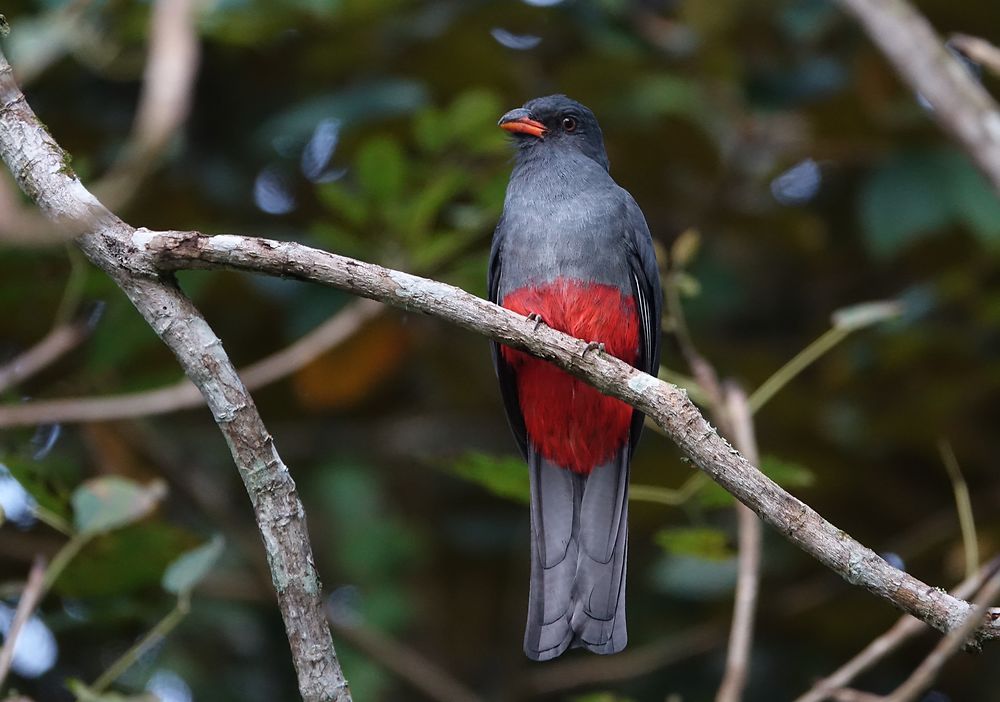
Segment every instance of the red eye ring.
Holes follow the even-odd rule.
[[[575,119],[571,116],[567,116],[563,118],[562,123],[563,130],[568,133],[575,131],[577,127],[577,123]]]

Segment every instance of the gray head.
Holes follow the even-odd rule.
[[[580,103],[563,95],[552,95],[533,99],[524,105],[505,114],[499,121],[499,126],[514,135],[522,152],[540,150],[563,150],[572,149],[578,151],[608,170],[609,166],[603,142],[602,132],[592,111]]]

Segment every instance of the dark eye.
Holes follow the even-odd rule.
[[[575,119],[570,116],[565,116],[562,121],[562,126],[565,132],[571,132],[575,131],[577,127],[577,123]]]

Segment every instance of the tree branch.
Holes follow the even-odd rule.
[[[426,313],[543,358],[608,394],[641,410],[659,426],[698,467],[795,544],[851,583],[862,587],[944,632],[964,622],[971,605],[896,569],[765,476],[715,432],[682,390],[648,375],[605,353],[581,355],[586,343],[546,327],[535,330],[532,321],[449,285],[289,242],[234,235],[206,236],[196,232],[136,230],[131,237],[131,255],[160,270],[224,268],[264,273],[320,283],[412,311]],[[975,641],[1000,638],[1000,628],[985,619],[974,635]]]
[[[762,526],[759,517],[744,505],[737,504],[738,533],[738,573],[733,614],[728,647],[725,673],[716,697],[716,702],[738,702],[742,699],[750,666],[756,608],[760,577],[762,550]],[[757,464],[759,460],[757,445],[751,410],[746,393],[735,384],[726,384],[724,394],[728,429],[735,445],[751,463]]]
[[[92,327],[87,318],[79,318],[72,321],[55,325],[50,332],[33,346],[0,367],[0,393],[19,384],[45,368],[79,345],[88,335]]]
[[[298,677],[300,694],[308,702],[350,700],[350,694],[337,659],[321,602],[321,592],[306,528],[304,511],[290,475],[247,392],[217,338],[191,301],[183,295],[173,278],[156,269],[142,252],[131,245],[134,229],[105,209],[64,165],[66,155],[42,126],[13,80],[9,64],[0,53],[0,155],[25,193],[55,222],[89,222],[89,229],[76,240],[83,252],[119,285],[148,323],[173,352],[190,379],[199,387],[228,445],[251,499],[267,554]]]
[[[0,405],[0,427],[25,426],[54,423],[103,421],[163,414],[204,406],[205,399],[199,389],[186,377],[177,382],[157,389],[99,397],[75,397],[31,401],[16,405]],[[346,306],[308,333],[288,346],[239,370],[239,375],[247,390],[254,390],[274,382],[298,370],[348,338],[384,308],[368,300],[358,300]],[[0,369],[0,390],[3,386],[3,369]]]
[[[909,615],[904,615],[892,627],[869,643],[865,648],[830,675],[816,682],[811,689],[801,696],[796,698],[795,702],[821,702],[831,697],[839,690],[846,687],[859,675],[872,667],[904,643],[917,635],[926,631],[925,624]],[[960,598],[967,598],[973,595],[981,586],[984,580],[993,576],[1000,570],[1000,557],[993,559],[973,576],[967,578],[951,591],[953,595]]]
[[[44,585],[46,569],[46,560],[41,556],[36,556],[29,574],[28,579],[20,595],[19,601],[12,621],[6,633],[4,644],[0,652],[0,689],[2,689],[4,682],[12,664],[19,634],[25,623],[29,620],[45,590]]]
[[[861,24],[872,40],[886,56],[909,86],[932,106],[934,117],[943,129],[961,145],[967,154],[988,178],[996,191],[1000,194],[1000,112],[996,103],[987,92],[946,48],[928,21],[905,0],[835,0],[841,7]]]

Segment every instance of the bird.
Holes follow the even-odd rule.
[[[635,199],[612,179],[600,127],[592,110],[564,95],[538,97],[501,116],[498,125],[512,136],[516,153],[501,215],[492,240],[487,277],[489,300],[535,321],[588,342],[583,354],[597,348],[655,376],[659,366],[662,297],[657,261],[648,225]],[[493,341],[492,356],[509,425],[529,469],[531,538],[531,561],[524,651],[529,659],[545,662],[576,646],[600,654],[616,654],[627,645],[625,600],[629,466],[643,427],[643,415],[625,403],[604,394],[546,361]]]

